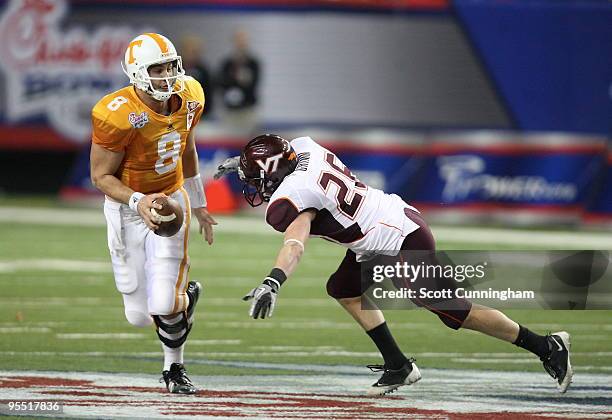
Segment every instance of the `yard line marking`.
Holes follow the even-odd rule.
[[[344,351],[344,347],[332,346],[276,346],[249,346],[248,348],[252,350],[265,351],[273,351],[277,352],[290,351],[297,351],[301,350],[310,349],[318,351]]]
[[[611,337],[608,335],[586,334],[579,334],[573,333],[572,335],[572,339],[574,342],[579,341],[606,341],[610,340]]]
[[[92,305],[100,305],[106,302],[111,302],[116,300],[116,298],[86,297],[71,297],[69,298],[63,297],[1,297],[0,302],[8,304],[13,303],[17,303],[20,305],[33,306],[31,305],[37,306],[41,304],[48,305],[83,305],[87,306]],[[97,312],[102,309],[116,310],[116,308],[96,308]]]
[[[612,371],[612,366],[601,366],[585,365],[582,365],[578,366],[572,366],[578,370],[595,370]]]
[[[111,339],[126,340],[135,339],[145,339],[150,336],[142,333],[57,333],[55,337],[59,339],[76,340],[102,340]]]
[[[115,310],[121,306],[121,297],[21,297],[0,297],[0,303],[12,304],[16,303],[27,306],[36,306],[41,304],[48,305],[100,305],[104,303],[115,303],[116,306],[101,308],[107,310]],[[324,298],[306,298],[302,299],[296,298],[287,298],[282,301],[289,307],[337,307],[337,304],[332,299]],[[245,308],[245,315],[248,308],[238,295],[234,298],[205,298],[207,306],[234,307],[240,307]],[[255,320],[250,321],[255,324]]]
[[[252,357],[261,356],[333,356],[360,357],[380,357],[379,352],[360,352],[340,350],[329,350],[324,346],[319,347],[303,347],[302,351],[281,351],[283,350],[264,352],[259,351],[231,352],[189,352],[188,357],[216,357],[229,356],[233,357],[244,356]],[[535,356],[527,358],[520,354],[514,353],[453,353],[414,353],[414,357],[431,358],[449,358],[453,361],[474,363],[488,361],[494,361],[491,363],[502,363],[506,361],[511,363],[540,362]],[[12,356],[16,355],[39,356],[70,356],[93,357],[158,357],[160,352],[108,352],[104,351],[88,352],[68,352],[34,351],[25,352],[13,351],[0,351],[0,355]],[[571,356],[598,357],[612,357],[612,352],[573,352]],[[248,348],[253,350],[257,346]],[[508,356],[512,355],[514,359]]]
[[[101,273],[112,272],[112,268],[110,262],[89,261],[81,260],[57,259],[19,259],[8,261],[0,261],[0,272],[7,272],[30,271],[40,270],[45,271],[61,271],[84,272],[92,272]]]
[[[242,344],[242,340],[238,339],[190,339],[185,342],[191,346],[196,345],[238,345]]]
[[[524,364],[541,363],[539,359],[525,358],[510,359],[506,358],[451,358],[451,361],[457,363],[474,363],[472,364],[493,363],[502,364],[506,363],[515,364]]]
[[[47,327],[0,327],[0,333],[47,333],[51,332],[51,329]]]
[[[103,212],[101,203],[99,210],[85,209],[32,208],[8,206],[6,207],[0,207],[0,222],[45,225],[57,225],[99,227],[106,226],[106,223]],[[263,221],[263,216],[261,219],[220,216],[214,217],[220,224],[214,228],[217,232],[238,233],[250,232],[248,234],[263,234],[268,235],[276,232]],[[192,225],[192,229],[197,229],[196,225]]]
[[[244,318],[246,315],[233,312],[222,312],[216,311],[207,313],[198,322],[208,323],[212,326],[250,328],[259,323],[249,320],[243,321],[222,321],[210,322],[211,319],[225,320],[229,317],[235,317]],[[73,322],[65,321],[27,321],[23,322],[9,321],[0,321],[0,326],[9,327],[63,327],[73,325]],[[352,322],[343,322],[331,323],[328,321],[291,320],[293,321],[281,321],[286,323],[290,322],[292,327],[296,323],[308,323],[303,327],[324,328],[332,327],[338,325],[342,328],[356,328],[356,324]],[[601,329],[608,330],[612,329],[612,325],[586,324],[566,324],[567,329],[600,331]],[[426,329],[431,331],[432,324],[415,322],[411,323],[392,325],[394,329],[404,329],[408,330],[421,329]],[[36,299],[33,304],[46,303],[48,299],[52,299],[59,304],[66,304],[75,302],[62,298],[28,298],[28,300]],[[549,329],[554,328],[561,329],[561,326],[553,324],[533,324],[532,326],[539,325],[538,329]],[[4,301],[7,303],[14,302],[17,298],[0,298],[0,303]],[[90,298],[69,298],[84,300],[84,303],[91,303]],[[445,354],[449,353],[421,353],[426,355]],[[607,335],[595,335],[592,337],[597,337],[610,338]],[[572,334],[572,337],[582,338],[583,336],[579,334]],[[439,334],[445,334],[445,330],[438,330]],[[512,355],[517,353],[494,353]],[[590,339],[591,335],[586,335],[587,339]],[[117,303],[117,307],[120,307],[120,303]],[[99,321],[96,325],[102,325]],[[483,353],[472,353],[478,355]],[[216,302],[220,304],[224,302]]]

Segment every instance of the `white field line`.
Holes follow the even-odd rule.
[[[196,357],[200,358],[211,357],[235,357],[284,356],[295,357],[299,356],[304,357],[313,356],[311,357],[330,356],[359,357],[380,357],[379,352],[362,352],[314,351],[310,352],[306,351],[298,352],[210,352],[198,352],[186,351],[187,357]],[[76,357],[124,357],[128,358],[149,357],[158,357],[162,352],[104,352],[100,351],[88,352],[61,352],[39,351],[24,352],[12,351],[0,351],[0,355],[7,356],[49,357],[53,356]]]
[[[0,261],[0,272],[36,271],[59,271],[82,272],[107,273],[112,273],[112,267],[110,262],[105,262],[67,259],[20,259],[8,261]]]
[[[200,345],[204,346],[225,345],[242,345],[242,340],[238,339],[190,339],[187,343],[191,346],[196,345],[196,346]]]
[[[610,335],[587,334],[586,334],[572,334],[572,340],[575,341],[607,341],[611,339]]]
[[[112,339],[123,340],[146,339],[148,335],[141,333],[58,333],[55,337],[59,339],[74,340],[103,340]]]
[[[283,328],[307,330],[314,329],[350,330],[358,327],[352,322],[315,321],[301,320],[261,322],[260,320],[233,321],[213,321],[208,319],[206,315],[202,315],[197,321],[203,328],[246,329],[272,329]],[[61,327],[73,325],[69,322],[29,322],[25,325],[15,322],[0,322],[0,332],[11,333],[31,332],[46,333],[51,331],[48,327]],[[392,329],[412,331],[417,330],[426,330],[431,332],[431,324],[427,323],[393,323]],[[567,330],[587,330],[598,331],[603,330],[612,331],[612,325],[578,324],[569,324],[565,326]],[[89,298],[76,298],[72,299],[65,299],[65,304],[76,305],[78,301],[89,307],[92,303]],[[41,302],[29,302],[35,306],[39,306]],[[609,336],[602,335],[598,340],[604,340]],[[572,336],[579,341],[581,335]],[[101,299],[92,304],[102,304]],[[289,302],[293,306],[300,306],[293,302]],[[439,333],[443,334],[444,330],[440,327]],[[58,305],[62,303],[55,300],[54,304]],[[479,334],[467,330],[466,333]],[[48,298],[57,300],[62,298]],[[220,319],[227,318],[223,315]],[[245,318],[247,309],[245,306]],[[4,300],[0,299],[0,304]],[[113,310],[116,308],[107,308]],[[602,355],[608,354],[604,352]]]
[[[612,235],[608,232],[558,231],[536,230],[522,230],[516,229],[434,226],[432,230],[438,240],[447,243],[475,243],[485,245],[495,245],[534,246],[555,249],[595,249],[608,250],[612,249]],[[91,226],[105,226],[105,221],[101,210],[38,208],[9,207],[0,207],[0,222],[52,225]],[[216,216],[219,226],[215,227],[219,233],[275,234],[272,228],[266,225],[263,218]],[[197,223],[193,223],[192,228],[197,229]]]
[[[52,332],[50,328],[46,327],[31,327],[0,327],[0,333],[25,333],[44,334]]]
[[[23,322],[9,321],[0,321],[0,328],[20,328],[19,332],[24,328],[30,328],[49,327],[53,328],[68,327],[76,323],[69,321],[27,321]],[[588,324],[567,324],[562,326],[553,324],[530,324],[530,327],[546,330],[550,329],[561,330],[565,329],[569,330],[586,331],[612,331],[612,325]],[[325,321],[314,323],[308,320],[301,321],[297,320],[283,322],[302,323],[306,323],[310,326],[323,328],[340,324],[342,326],[352,326],[356,328],[356,323],[344,322],[332,323]],[[232,315],[243,317],[247,315],[230,312],[216,312],[210,312],[198,318],[198,322],[208,322],[209,318],[222,319]],[[415,323],[398,324],[393,324],[392,329],[426,329],[432,332],[430,323]],[[238,321],[243,327],[249,327],[260,322],[253,320]],[[572,338],[582,338],[580,334],[572,333]],[[222,327],[228,326],[221,322],[214,324]],[[466,329],[465,333],[480,334]],[[608,335],[597,335],[597,337],[611,337]],[[93,323],[99,326],[106,326],[101,323]],[[236,321],[230,321],[231,325],[236,325]],[[445,334],[444,328],[438,331]],[[212,315],[219,315],[218,317]]]
[[[316,357],[320,356],[329,357],[381,357],[379,352],[363,352],[340,350],[332,350],[325,346],[303,347],[301,351],[292,350],[288,351],[276,350],[267,352],[263,351],[206,352],[185,351],[187,357],[248,357],[267,356]],[[451,358],[454,362],[479,363],[491,360],[495,363],[502,363],[506,361],[510,363],[524,363],[540,362],[536,356],[525,357],[519,353],[487,353],[479,352],[475,353],[445,352],[424,352],[410,354],[417,358]],[[0,351],[0,355],[13,356],[17,355],[46,357],[53,356],[110,357],[158,357],[161,352],[108,352],[104,351],[86,352],[63,352],[41,351]],[[572,356],[581,357],[612,357],[612,352],[572,352]],[[255,350],[256,346],[246,348],[250,350]],[[187,344],[192,344],[188,339]]]
[[[75,297],[71,298],[65,297],[35,298],[25,297],[1,297],[0,304],[17,304],[25,306],[38,306],[42,305],[47,306],[70,305],[74,306],[81,305],[100,305],[104,303],[117,302],[118,307],[122,301],[112,297]],[[296,298],[287,298],[283,300],[288,307],[337,307],[336,303],[330,299],[320,298],[306,298],[302,299]],[[236,298],[205,298],[207,306],[232,307],[241,307],[248,311],[248,304],[242,301],[241,297],[237,296]],[[115,310],[115,308],[106,307],[107,310]]]
[[[521,364],[542,363],[536,358],[518,358],[514,359],[502,358],[451,358],[451,361],[455,363],[466,363],[481,364],[485,363],[502,364]]]
[[[306,350],[327,351],[343,351],[344,348],[336,346],[276,346],[251,346],[247,347],[251,350],[264,351],[273,351],[277,352],[290,351],[302,351]]]
[[[96,227],[106,226],[106,222],[103,213],[101,204],[100,209],[93,210],[91,209],[69,209],[47,208],[5,207],[0,207],[0,222],[47,225],[83,226]],[[220,232],[235,233],[266,234],[272,234],[276,232],[264,222],[263,218],[241,218],[222,216],[214,216],[219,223],[215,230]],[[198,230],[197,223],[192,223],[192,230]]]
[[[112,267],[109,256],[109,262],[73,259],[44,259],[32,258],[5,260],[0,259],[0,273],[7,273],[41,271],[46,272],[54,271],[65,272],[78,272],[95,273],[112,274]],[[221,280],[226,284],[241,286],[256,285],[259,280],[251,276],[216,276],[216,279]],[[301,276],[299,287],[322,287],[323,282],[327,280],[327,275],[323,274],[320,276]],[[269,265],[269,261],[263,260],[260,258],[246,258],[240,257],[241,264],[252,265],[260,263]],[[210,268],[212,262],[196,262],[191,264],[191,268],[206,269]],[[236,256],[228,258],[235,262]],[[221,260],[215,257],[215,261]],[[58,281],[63,278],[57,277]],[[342,259],[337,259],[338,263]]]
[[[594,370],[611,371],[612,373],[612,366],[602,366],[584,365],[580,365],[579,367],[573,366],[574,368],[578,368],[578,370],[582,371],[582,370],[586,371],[590,370]]]

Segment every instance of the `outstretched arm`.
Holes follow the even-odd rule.
[[[276,260],[275,267],[283,271],[286,277],[290,276],[297,266],[303,254],[306,242],[310,233],[311,223],[316,215],[315,210],[307,210],[296,217],[296,219],[290,224],[285,233],[284,243],[279,252]]]

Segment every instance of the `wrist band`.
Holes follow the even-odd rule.
[[[199,208],[207,206],[207,202],[200,174],[198,174],[192,177],[184,179],[184,187],[189,197],[190,203],[191,208]]]
[[[294,243],[301,247],[302,253],[304,250],[304,246],[303,242],[302,242],[297,239],[295,239],[291,238],[293,239],[288,239],[284,241],[284,245],[291,244],[289,243]]]
[[[283,270],[282,270],[278,268],[273,268],[270,273],[266,278],[266,279],[270,279],[277,282],[279,285],[279,287],[286,281],[287,277]]]
[[[138,213],[137,207],[139,202],[145,195],[139,192],[135,192],[130,196],[128,204],[130,208],[131,209],[135,212]]]

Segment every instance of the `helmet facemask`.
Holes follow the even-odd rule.
[[[266,184],[271,182],[266,180],[265,172],[261,169],[259,177],[247,177],[239,166],[238,171],[239,177],[243,184],[242,192],[245,199],[250,206],[257,207],[265,202],[269,202],[271,196],[273,192],[266,188]]]
[[[165,60],[159,60],[149,63],[144,63],[140,65],[134,75],[129,74],[122,63],[123,70],[135,87],[142,90],[148,94],[154,99],[161,102],[168,100],[172,94],[181,93],[185,88],[184,78],[185,73],[180,56],[175,56]],[[173,75],[170,77],[152,77],[149,73],[149,68],[157,65],[169,63],[170,62],[176,62],[173,66]],[[155,88],[153,81],[166,81],[168,88],[167,90],[159,90]]]

